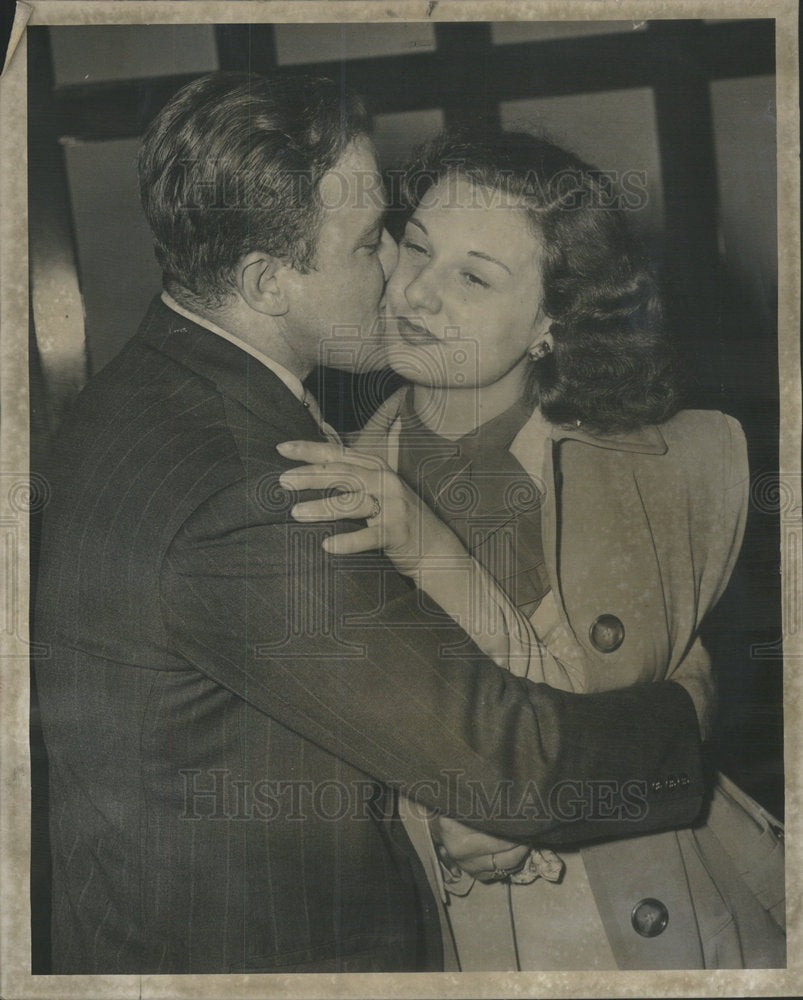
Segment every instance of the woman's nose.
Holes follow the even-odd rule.
[[[378,254],[386,283],[395,269],[398,259],[398,248],[396,242],[386,229],[383,229],[380,240],[380,244]]]
[[[441,301],[436,289],[433,278],[428,269],[424,267],[405,288],[405,296],[408,303],[412,308],[421,310],[431,313],[437,313],[441,307]]]

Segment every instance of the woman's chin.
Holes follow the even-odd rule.
[[[417,384],[432,386],[442,385],[443,379],[442,374],[432,370],[434,366],[422,362],[419,358],[413,359],[399,356],[396,352],[387,354],[387,364],[394,372],[406,381]]]
[[[444,384],[447,380],[448,374],[441,351],[432,352],[408,345],[399,341],[386,344],[384,355],[387,365],[405,380],[417,383],[436,386]]]

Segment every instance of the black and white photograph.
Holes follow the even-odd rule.
[[[32,3],[2,79],[4,192],[2,197],[5,589],[4,660],[16,681],[2,708],[16,735],[4,742],[4,903],[5,997],[352,996],[784,995],[800,987],[793,854],[799,755],[795,710],[803,628],[800,455],[799,192],[796,33],[793,5],[663,5],[591,3],[502,5],[446,2],[344,5]]]

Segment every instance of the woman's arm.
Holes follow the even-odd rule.
[[[382,458],[329,444],[306,442],[286,442],[278,448],[286,457],[308,463],[282,475],[281,483],[289,489],[338,489],[338,494],[295,505],[292,515],[302,523],[365,517],[367,521],[365,529],[332,536],[323,544],[331,554],[350,554],[373,549],[383,549],[399,571],[406,575],[468,633],[482,651],[500,665],[517,675],[561,690],[582,693],[588,689],[587,678],[593,671],[550,591],[530,618],[517,609],[492,577],[465,549],[462,542],[397,475]],[[715,700],[715,690],[709,657],[698,638],[667,678],[681,683],[693,700],[703,738],[709,735]]]
[[[467,632],[484,653],[516,674],[543,682],[542,650],[528,617],[518,612],[490,574],[466,551],[461,541],[380,457],[327,444],[308,442],[287,442],[278,449],[286,457],[310,463],[285,473],[280,480],[288,489],[336,489],[340,492],[321,499],[298,504],[291,511],[296,519],[303,522],[363,517],[368,521],[364,529],[330,537],[325,544],[331,554],[349,554],[372,549],[383,549],[399,571],[405,574]]]

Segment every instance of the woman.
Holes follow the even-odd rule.
[[[666,678],[682,681],[694,699],[704,735],[714,699],[710,660],[698,637],[702,619],[723,592],[739,552],[746,513],[748,478],[744,437],[737,421],[718,412],[682,411],[656,287],[626,222],[598,172],[549,142],[518,132],[480,139],[444,136],[425,147],[406,173],[410,212],[398,264],[386,287],[386,361],[411,384],[382,404],[350,452],[296,443],[283,453],[314,464],[282,477],[288,487],[339,485],[340,501],[311,501],[294,508],[298,519],[368,517],[365,529],[326,541],[333,553],[380,547],[499,661],[534,680],[582,693]],[[525,845],[526,863],[509,842],[497,841],[481,885],[445,861],[434,887],[451,889],[447,910],[462,969],[678,968],[783,965],[783,936],[778,926],[777,844],[751,801],[729,785],[719,787],[704,827],[554,853]],[[407,823],[423,861],[433,856],[415,806],[409,805]],[[749,889],[734,875],[733,855],[746,851],[752,860],[740,867]],[[456,538],[472,557],[470,573],[455,554]],[[760,826],[762,852],[749,840]]]

